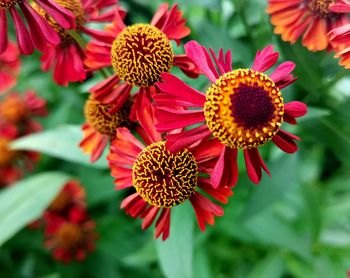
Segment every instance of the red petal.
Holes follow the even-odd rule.
[[[277,61],[279,56],[278,52],[275,52],[273,47],[274,46],[270,45],[261,50],[262,51],[259,50],[256,55],[254,61],[253,65],[251,68],[256,71],[263,72],[264,72],[271,68]]]
[[[224,147],[221,152],[219,159],[216,164],[211,175],[211,182],[214,188],[217,188],[227,186],[232,187],[236,185],[238,178],[238,174],[237,155],[238,153],[236,149],[232,149],[227,147]]]
[[[298,149],[298,147],[294,140],[300,140],[300,138],[294,135],[282,130],[278,130],[280,131],[273,137],[272,141],[282,150],[287,153],[293,153],[297,151]]]

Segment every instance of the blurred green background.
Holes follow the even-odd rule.
[[[271,43],[281,54],[280,61],[290,60],[297,64],[295,74],[299,80],[282,94],[286,100],[297,99],[306,102],[309,107],[309,114],[300,121],[298,127],[283,126],[301,137],[300,151],[292,155],[288,155],[269,144],[261,149],[272,174],[272,179],[265,175],[260,185],[255,186],[247,178],[243,160],[240,156],[240,178],[229,204],[225,206],[225,215],[204,233],[199,232],[192,208],[188,205],[177,207],[173,210],[170,240],[164,243],[153,240],[152,230],[143,232],[139,221],[125,215],[118,207],[126,192],[116,192],[105,161],[89,167],[86,162],[86,158],[81,156],[76,146],[81,137],[78,126],[84,122],[83,107],[87,89],[103,77],[98,75],[83,84],[72,85],[67,88],[57,86],[51,80],[51,73],[40,72],[39,55],[24,57],[22,71],[16,90],[21,91],[32,88],[49,101],[50,115],[42,121],[46,130],[54,130],[45,137],[37,137],[31,143],[40,147],[45,152],[36,172],[59,171],[79,179],[86,188],[89,212],[96,223],[100,238],[95,252],[89,255],[83,263],[62,264],[55,261],[43,247],[42,232],[23,229],[0,247],[0,277],[155,277],[185,278],[258,277],[265,278],[284,277],[319,278],[345,277],[350,264],[350,102],[349,94],[350,80],[349,72],[339,67],[331,52],[310,53],[299,42],[294,45],[282,42],[278,36],[274,35],[265,10],[266,0],[178,0],[192,32],[189,38],[214,49],[233,49],[234,68],[250,66],[257,50]],[[128,11],[127,23],[149,22],[161,1],[129,0],[120,2]],[[206,79],[190,80],[184,77],[194,88],[203,89],[208,85]],[[55,143],[57,154],[50,153],[50,146]],[[36,202],[34,196],[30,202],[35,210]],[[54,182],[48,178],[46,186]]]

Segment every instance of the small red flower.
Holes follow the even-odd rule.
[[[10,89],[16,84],[17,80],[17,75],[19,74],[20,68],[21,63],[19,57],[19,53],[18,49],[15,44],[14,44],[10,42],[8,45],[6,50],[1,54],[0,55],[0,94],[2,94],[6,92]]]
[[[330,30],[343,25],[349,22],[347,15],[350,4],[344,0],[337,1],[333,0],[292,0],[288,1],[280,0],[269,0],[268,3],[267,13],[271,15],[271,22],[275,27],[274,32],[281,35],[282,39],[289,42],[294,43],[302,36],[302,44],[311,51],[318,51],[326,49],[329,45],[329,39],[327,34]]]
[[[69,82],[80,82],[86,79],[86,70],[83,62],[85,58],[85,51],[76,39],[66,30],[58,25],[54,19],[48,15],[42,8],[35,6],[36,10],[45,17],[48,22],[58,33],[61,39],[61,44],[48,46],[44,51],[41,59],[43,71],[48,71],[53,68],[53,78],[56,83],[60,85],[67,86]],[[76,16],[75,20],[77,36],[79,36],[84,33],[98,39],[105,36],[103,32],[91,29],[85,25],[89,23],[96,22],[110,21],[114,18],[114,14],[118,12],[121,17],[125,17],[125,13],[119,6],[102,13],[100,11],[118,4],[118,0],[104,1],[100,0],[96,1],[84,0],[70,0],[66,1],[58,0],[54,0],[59,4],[71,12]]]
[[[214,190],[210,184],[210,179],[204,175],[209,176],[223,146],[215,139],[206,141],[199,140],[186,148],[182,148],[173,153],[169,151],[163,138],[155,129],[153,118],[153,109],[146,96],[142,98],[142,109],[137,112],[137,118],[140,124],[137,130],[138,135],[142,138],[143,142],[138,139],[126,128],[118,128],[117,136],[112,142],[108,158],[111,174],[115,179],[116,189],[133,188],[135,192],[124,199],[121,206],[128,214],[135,218],[139,217],[143,219],[142,229],[146,229],[155,221],[155,239],[162,235],[163,240],[167,239],[170,233],[170,217],[172,208],[189,200],[195,212],[200,229],[205,232],[206,224],[214,225],[214,216],[222,216],[224,212],[222,208],[204,196],[203,192],[222,203],[227,203],[227,198],[233,194],[227,186]],[[181,132],[173,135],[181,138]]]
[[[85,218],[77,220],[70,218],[65,218],[58,214],[48,212],[44,215],[45,223],[45,247],[51,251],[54,258],[59,261],[68,263],[74,260],[79,261],[83,261],[85,258],[87,253],[92,252],[95,248],[95,243],[98,237],[98,236],[95,230],[96,224],[87,215]]]
[[[120,107],[129,96],[133,86],[140,87],[139,93],[136,94],[135,101],[130,116],[132,121],[135,121],[135,111],[140,108],[140,103],[139,99],[141,94],[145,94],[150,95],[150,91],[156,82],[160,80],[161,73],[170,71],[173,66],[177,66],[190,77],[198,77],[198,71],[190,59],[184,55],[175,55],[170,41],[173,40],[179,45],[182,38],[189,36],[190,30],[185,25],[186,21],[182,16],[182,12],[178,10],[177,5],[175,5],[168,11],[168,4],[161,4],[153,18],[150,24],[135,24],[130,26],[126,26],[121,17],[117,14],[113,25],[107,28],[105,38],[95,41],[90,42],[87,47],[87,56],[85,63],[91,70],[95,70],[112,66],[114,70],[115,74],[104,81],[91,88],[90,92],[94,95],[95,99],[102,103]]]
[[[31,54],[35,48],[42,51],[49,45],[56,45],[60,42],[60,38],[56,32],[33,8],[28,0],[0,0],[0,54],[6,50],[8,45],[8,33],[7,12],[9,12],[14,23],[17,38],[18,46],[22,54]],[[34,0],[33,2],[46,11],[49,15],[53,17],[58,24],[64,28],[70,29],[75,27],[74,16],[71,12],[65,9],[53,0]],[[22,11],[23,16],[20,15],[18,8]],[[27,26],[24,22],[23,15],[27,23]]]
[[[349,24],[333,29],[329,34],[330,38],[330,42],[331,42],[336,52],[335,58],[339,58],[341,59],[339,63],[339,64],[343,66],[347,69],[350,69],[350,24]],[[349,13],[350,11],[350,6],[349,8]]]
[[[202,139],[212,136],[218,139],[224,145],[211,177],[211,182],[215,188],[222,186],[234,186],[238,178],[237,156],[239,148],[243,150],[247,171],[250,178],[254,183],[259,183],[262,174],[261,167],[266,173],[270,174],[258,151],[258,147],[272,140],[279,148],[288,153],[294,153],[298,148],[294,140],[301,140],[296,136],[281,129],[280,128],[283,121],[293,124],[297,124],[295,118],[303,116],[308,111],[304,103],[293,101],[285,104],[280,90],[296,80],[292,73],[295,66],[292,62],[285,62],[281,64],[269,75],[265,73],[277,62],[279,55],[271,45],[257,52],[252,68],[232,70],[231,61],[231,52],[227,51],[225,56],[221,48],[218,57],[210,48],[211,58],[209,52],[195,41],[191,41],[185,45],[186,53],[202,71],[212,83],[204,94],[190,87],[176,77],[168,73],[162,73],[162,82],[156,83],[162,93],[153,97],[157,105],[156,116],[158,120],[157,129],[161,131],[170,131],[198,124],[198,126],[178,135],[167,135],[167,148],[174,153]],[[182,110],[173,108],[174,103],[183,106]]]
[[[110,140],[114,138],[118,127],[124,126],[130,126],[129,115],[132,102],[129,95],[125,95],[129,99],[121,103],[123,107],[114,107],[113,111],[110,105],[104,105],[99,102],[91,95],[85,104],[85,117],[87,122],[82,126],[83,134],[83,138],[79,146],[80,146],[84,153],[91,155],[91,162],[98,161]]]

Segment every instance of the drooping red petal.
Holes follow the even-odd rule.
[[[220,156],[211,174],[211,181],[213,188],[217,188],[226,186],[233,187],[235,186],[238,180],[238,172],[237,155],[238,153],[236,149],[232,149],[225,146],[221,151]]]
[[[201,72],[199,70],[193,62],[188,56],[184,54],[182,55],[174,55],[173,65],[178,67],[188,76],[192,78],[197,78]]]
[[[291,117],[296,118],[304,116],[307,112],[307,107],[304,103],[297,101],[292,101],[290,102],[285,104],[284,108],[285,110],[285,114]]]
[[[8,38],[7,21],[6,10],[4,9],[0,9],[0,54],[2,54],[7,49],[8,45]]]
[[[283,130],[279,130],[277,134],[273,137],[272,141],[282,150],[287,153],[293,153],[297,151],[298,149],[298,147],[294,140],[300,140],[300,138],[294,135]]]
[[[233,194],[232,189],[231,191],[230,187],[222,187],[215,189],[213,187],[211,183],[209,178],[204,178],[200,177],[199,179],[198,177],[198,186],[204,191],[212,197],[218,201],[224,204],[226,204],[228,201],[228,197],[232,196]]]
[[[274,51],[274,49],[272,45],[268,45],[262,50],[258,50],[258,51],[255,57],[254,62],[251,68],[256,71],[263,72],[264,72],[271,68],[277,62],[279,55],[279,53]]]

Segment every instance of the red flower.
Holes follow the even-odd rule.
[[[0,53],[3,53],[7,49],[8,41],[7,10],[10,14],[15,26],[18,46],[22,54],[31,54],[35,48],[42,51],[49,45],[57,45],[60,41],[60,39],[56,32],[33,8],[28,0],[0,0]],[[69,29],[75,27],[74,20],[74,15],[69,11],[62,7],[53,0],[34,0],[35,4],[39,6],[46,11],[49,15],[53,17],[58,24],[64,28]],[[19,7],[24,16],[28,26],[24,23],[23,18],[18,11]]]
[[[18,74],[19,74],[20,68],[21,63],[19,57],[19,52],[15,44],[14,44],[10,42],[7,47],[7,48],[4,53],[0,54],[0,94],[4,93],[15,85],[17,81],[16,79]]]
[[[292,62],[285,62],[279,65],[269,76],[264,73],[268,70],[277,62],[279,55],[270,45],[257,53],[253,65],[250,69],[240,69],[232,70],[231,61],[231,54],[229,50],[225,56],[221,48],[218,58],[211,48],[212,59],[207,50],[196,42],[192,41],[185,45],[186,53],[202,71],[212,83],[204,94],[190,87],[176,77],[168,73],[161,74],[163,82],[156,84],[163,93],[154,97],[157,105],[156,116],[158,120],[157,129],[161,131],[170,131],[196,124],[200,125],[178,135],[167,135],[167,148],[174,153],[201,139],[214,135],[224,146],[211,176],[211,181],[214,187],[225,186],[234,186],[238,180],[237,155],[239,149],[243,150],[246,166],[250,179],[255,183],[259,183],[262,174],[261,169],[270,174],[258,151],[258,147],[271,140],[280,148],[287,153],[293,153],[298,149],[295,140],[301,140],[296,136],[280,129],[283,121],[293,124],[297,124],[295,118],[302,116],[306,113],[307,109],[303,103],[295,101],[284,104],[280,90],[296,80],[291,73],[295,66]],[[176,103],[183,106],[184,110],[174,109],[172,106]]]
[[[349,3],[345,2],[344,0],[338,1],[338,4],[331,6],[337,1],[333,0],[292,0],[288,1],[280,0],[269,0],[269,5],[266,12],[271,15],[271,22],[275,27],[274,32],[281,35],[282,39],[289,42],[294,43],[302,36],[302,44],[310,50],[313,51],[318,51],[326,49],[329,45],[329,40],[327,34],[329,31],[336,27],[342,26],[348,22],[347,14],[349,11]]]
[[[85,58],[85,54],[84,50],[77,40],[66,30],[60,27],[52,17],[46,15],[45,11],[39,7],[36,6],[36,10],[46,18],[51,26],[56,29],[61,39],[61,44],[48,46],[43,52],[43,56],[41,58],[43,72],[44,71],[54,70],[53,77],[54,81],[60,85],[67,86],[69,82],[76,82],[85,80],[87,76],[85,67],[83,62]],[[88,23],[94,22],[111,21],[114,17],[114,13],[119,13],[120,17],[124,17],[125,13],[120,7],[117,7],[101,14],[100,11],[117,4],[119,0],[104,1],[100,0],[96,1],[84,0],[68,0],[70,1],[54,0],[68,10],[72,12],[75,16],[76,31],[78,36],[83,33],[94,37],[98,39],[104,36],[104,32],[93,30],[85,26]]]
[[[92,252],[95,248],[95,241],[97,240],[98,236],[95,230],[96,224],[86,216],[84,218],[77,220],[69,218],[65,218],[58,214],[48,212],[44,215],[45,223],[45,247],[49,249],[56,260],[67,263],[73,260],[80,261],[84,260],[88,252]]]
[[[95,100],[93,96],[90,96],[85,105],[85,116],[87,123],[82,126],[83,134],[83,138],[79,146],[80,146],[84,153],[91,155],[91,161],[94,162],[100,158],[109,141],[114,138],[118,127],[130,125],[129,118],[130,109],[132,102],[129,95],[124,95],[129,99],[122,103],[123,107],[113,107],[118,109],[114,112],[111,108],[111,105],[105,105]]]
[[[333,29],[330,33],[329,32],[330,40],[336,52],[335,58],[339,58],[341,59],[339,63],[339,64],[343,66],[347,69],[350,69],[350,24],[349,24]],[[350,9],[349,7],[349,11],[350,13]]]
[[[27,91],[25,94],[21,95],[18,93],[13,92],[5,96],[0,102],[0,119],[13,124],[18,125],[22,125],[25,130],[25,133],[29,133],[37,131],[41,129],[39,124],[31,119],[34,116],[45,116],[47,113],[46,100],[38,97],[34,91]]]
[[[204,232],[206,224],[214,225],[214,216],[222,216],[224,212],[222,208],[204,196],[203,192],[222,203],[227,203],[227,198],[233,194],[227,186],[214,190],[210,184],[210,179],[199,174],[210,174],[222,147],[216,139],[205,141],[198,141],[186,148],[182,148],[173,153],[169,151],[160,133],[155,130],[153,119],[153,110],[147,98],[143,96],[142,109],[136,114],[141,126],[137,130],[138,135],[142,138],[143,142],[138,139],[126,128],[118,128],[116,139],[112,142],[108,158],[111,174],[115,179],[116,189],[134,188],[136,192],[130,195],[123,200],[121,207],[125,209],[126,213],[135,218],[139,217],[143,219],[142,229],[146,229],[156,221],[155,228],[155,239],[161,235],[164,241],[168,238],[170,231],[170,217],[172,207],[183,204],[188,198],[193,207],[200,229]],[[181,138],[181,132],[173,135]]]
[[[170,41],[173,40],[179,45],[181,39],[189,35],[190,31],[185,25],[186,21],[182,16],[182,12],[178,10],[177,5],[175,5],[168,11],[168,4],[162,4],[154,15],[150,24],[135,24],[127,27],[123,22],[120,16],[116,15],[116,18],[112,26],[107,29],[105,38],[97,41],[91,41],[87,47],[87,56],[85,63],[90,69],[95,70],[112,66],[116,74],[91,88],[90,92],[94,95],[95,99],[104,104],[110,104],[114,107],[120,107],[130,94],[131,89],[135,86],[140,87],[139,94],[136,95],[135,101],[130,116],[132,121],[135,121],[135,112],[140,106],[139,95],[144,94],[150,95],[150,91],[155,83],[160,80],[161,73],[170,71],[172,66],[177,66],[191,77],[198,77],[198,72],[194,64],[184,55],[175,55]]]

